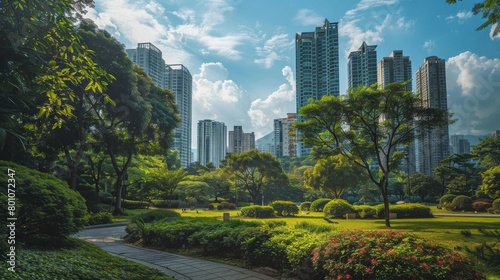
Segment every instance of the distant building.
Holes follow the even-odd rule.
[[[198,141],[197,151],[198,157],[198,161],[201,165],[205,165],[211,162],[214,166],[218,168],[220,166],[220,162],[225,159],[227,151],[227,129],[224,123],[211,120],[199,120],[197,129],[198,135],[197,143]]]
[[[447,110],[447,94],[446,83],[445,60],[435,56],[431,56],[424,59],[424,64],[416,71],[416,83],[417,93],[421,95],[421,101],[423,106],[429,108],[434,108],[443,110]],[[448,125],[436,127],[427,132],[422,132],[423,136],[418,139],[418,143],[419,165],[418,172],[432,175],[434,168],[440,165],[441,160],[450,155],[450,142],[448,129]]]
[[[377,83],[377,56],[376,45],[368,46],[364,41],[359,49],[350,53],[348,59],[348,88],[354,87],[361,86],[359,85],[368,86]]]
[[[286,118],[275,119],[274,121],[273,148],[271,152],[277,158],[296,156],[296,147],[295,134],[292,125],[296,120],[296,113],[288,113]]]
[[[179,151],[180,160],[183,167],[187,167],[190,163],[191,156],[192,118],[192,77],[188,69],[184,66],[180,64],[174,64],[172,65],[165,65],[165,84],[166,88],[170,89],[174,95],[181,119],[181,123],[179,127],[175,128],[174,141],[172,148]]]
[[[240,154],[243,152],[255,149],[255,136],[254,132],[248,133],[243,132],[242,126],[234,126],[234,131],[229,131],[228,142],[228,146],[227,153],[233,153]]]
[[[490,133],[491,136],[496,137],[500,136],[500,130],[495,130]]]
[[[142,67],[156,85],[162,88],[165,88],[165,62],[162,57],[162,52],[155,46],[151,43],[139,43],[136,49],[126,49],[126,52],[130,59],[136,64]]]
[[[260,138],[255,141],[256,145],[256,149],[260,151],[261,152],[267,152],[272,153],[274,149],[274,131],[270,133],[269,133],[264,136]]]
[[[382,88],[391,83],[396,82],[403,82],[412,79],[412,69],[411,62],[409,56],[404,56],[402,50],[395,50],[387,57],[383,57],[377,65],[377,83],[382,86]],[[412,84],[408,82],[406,89],[408,90],[412,90]]]
[[[338,22],[332,23],[325,19],[324,24],[311,32],[304,32],[295,35],[296,55],[296,105],[298,121],[303,121],[302,117],[298,115],[299,110],[304,106],[308,104],[309,99],[319,100],[326,95],[339,95],[339,55],[338,32]],[[302,144],[297,136],[297,156],[304,156],[309,154],[310,148]]]
[[[450,149],[450,154],[469,154],[471,151],[470,147],[470,143],[466,138],[465,140],[464,135],[453,135],[451,136],[450,137],[450,145],[451,151]]]

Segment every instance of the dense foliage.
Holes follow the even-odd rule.
[[[347,213],[355,213],[355,211],[354,207],[345,200],[341,199],[333,199],[325,205],[323,211],[325,215],[325,217],[330,218],[336,217],[337,218],[344,218]]]
[[[274,211],[275,211],[272,207],[268,206],[262,206],[254,205],[252,206],[242,207],[241,210],[242,215],[244,216],[256,218],[266,218],[273,217],[274,215]]]
[[[369,231],[355,230],[353,231],[341,231],[333,234],[330,239],[314,249],[312,260],[318,274],[327,279],[446,279],[486,279],[474,268],[474,264],[457,253],[411,234],[399,231]]]
[[[15,170],[15,187],[16,206],[15,213],[17,218],[16,225],[16,241],[27,242],[34,242],[49,239],[55,241],[76,232],[87,223],[87,210],[84,199],[79,193],[69,188],[67,183],[51,175],[30,169],[24,166],[4,161],[0,161],[0,180],[3,182],[8,182],[7,169]],[[7,213],[4,211],[1,216],[5,222]],[[2,197],[5,197],[5,193],[2,193]]]
[[[326,204],[332,200],[328,198],[320,198],[318,199],[313,201],[310,206],[310,211],[317,212],[323,212],[323,210]]]
[[[268,206],[270,206],[275,210],[277,215],[280,216],[292,216],[296,214],[298,214],[299,209],[297,205],[290,201],[283,201],[279,200],[273,202]]]

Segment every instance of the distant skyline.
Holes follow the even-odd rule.
[[[481,31],[474,30],[484,21],[480,15],[473,15],[470,11],[475,1],[460,1],[454,5],[447,5],[444,0],[418,0],[304,1],[295,0],[283,1],[204,0],[174,1],[95,0],[95,8],[86,13],[99,27],[107,30],[128,48],[136,48],[137,43],[151,42],[160,49],[167,64],[184,64],[193,76],[193,124],[206,118],[224,123],[230,131],[236,125],[241,125],[246,132],[254,132],[257,139],[273,131],[273,119],[286,117],[287,112],[295,112],[295,57],[294,38],[296,33],[313,30],[317,26],[321,26],[325,18],[332,22],[339,22],[340,76],[340,94],[347,92],[347,59],[349,52],[357,50],[364,40],[369,45],[377,45],[377,62],[395,50],[402,50],[412,61],[414,80],[416,69],[422,65],[425,57],[434,55],[446,60],[448,107],[458,121],[450,127],[450,135],[457,134],[485,135],[494,130],[500,129],[500,61],[499,57],[500,37],[491,38],[491,27]],[[196,125],[192,125],[192,147],[196,147]]]

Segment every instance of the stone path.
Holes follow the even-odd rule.
[[[199,280],[221,279],[236,280],[244,279],[267,280],[276,279],[265,275],[245,269],[228,265],[187,257],[150,249],[135,246],[127,244],[122,241],[122,237],[126,234],[124,225],[115,226],[86,228],[73,236],[94,244],[106,251],[110,253],[159,270],[165,274],[176,279]]]

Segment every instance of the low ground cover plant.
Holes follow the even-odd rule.
[[[426,279],[486,279],[474,267],[472,263],[459,254],[455,252],[411,234],[400,231],[373,231],[353,230],[351,231],[340,231],[333,234],[328,241],[324,242],[313,250],[312,264],[320,279]]]

